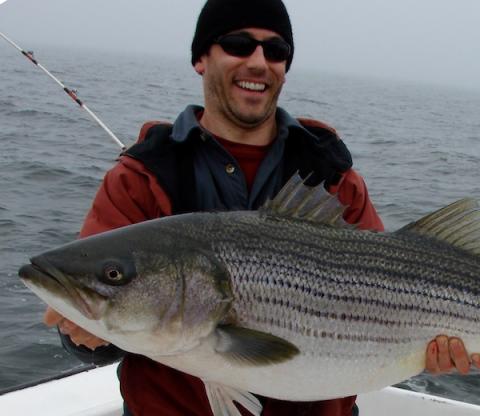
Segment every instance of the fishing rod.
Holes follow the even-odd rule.
[[[104,131],[112,138],[115,143],[121,147],[123,152],[126,148],[126,147],[105,124],[78,98],[76,91],[68,88],[52,74],[42,65],[35,59],[33,51],[26,51],[21,48],[10,39],[4,34],[0,31],[0,36],[25,56],[29,60],[43,71],[61,87],[68,96],[74,101],[91,116]]]

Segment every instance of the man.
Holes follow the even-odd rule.
[[[336,192],[343,203],[349,206],[344,219],[365,229],[382,230],[383,226],[369,198],[363,179],[351,169],[350,155],[333,130],[321,123],[309,120],[298,121],[277,106],[277,101],[293,58],[294,46],[289,16],[281,0],[208,0],[201,12],[192,44],[192,65],[203,78],[205,108],[191,106],[179,115],[173,126],[150,123],[142,128],[138,144],[129,149],[114,168],[108,172],[86,219],[81,233],[82,237],[145,220],[183,212],[225,209],[256,209],[276,193],[295,171],[305,175],[314,172],[309,181],[316,182],[324,181],[331,192]],[[137,355],[126,354],[120,367],[121,392],[126,402],[126,415],[211,415],[203,384],[200,380]],[[86,361],[99,362],[119,356],[120,352],[49,309],[44,320],[48,325],[58,325],[64,336],[64,345]],[[309,403],[297,403],[261,398],[265,415],[300,415],[349,416],[357,414],[354,397]],[[428,346],[427,367],[436,373],[456,366],[462,372],[468,372],[469,359],[461,342],[442,336]],[[95,352],[72,344],[87,346]]]

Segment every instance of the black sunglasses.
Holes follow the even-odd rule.
[[[262,46],[265,59],[271,62],[280,62],[285,61],[289,58],[291,51],[290,44],[279,38],[273,38],[262,41],[257,40],[247,35],[241,34],[227,34],[216,39],[213,43],[220,45],[221,47],[227,54],[238,57],[247,57],[253,54],[259,44]]]

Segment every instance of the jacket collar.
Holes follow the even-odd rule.
[[[195,136],[203,130],[197,118],[196,114],[203,110],[203,107],[195,105],[189,105],[179,115],[174,123],[172,131],[172,139],[176,142],[181,143],[186,141],[190,138]],[[277,136],[277,140],[285,140],[289,135],[290,129],[297,129],[302,133],[309,137],[315,137],[314,135],[304,128],[298,120],[294,118],[286,111],[278,106],[276,114],[276,118],[278,131]]]

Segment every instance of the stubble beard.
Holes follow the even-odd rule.
[[[226,102],[226,108],[225,115],[233,122],[244,127],[250,128],[254,128],[261,125],[267,120],[274,114],[276,109],[279,91],[266,105],[262,110],[256,111],[243,111],[236,106],[234,102]]]
[[[216,110],[215,112],[230,122],[243,128],[251,129],[261,125],[275,113],[277,106],[278,99],[282,89],[281,87],[276,91],[275,95],[271,97],[262,110],[254,111],[244,111],[240,108],[243,104],[238,104],[233,98],[229,98],[223,83],[222,79],[210,79],[206,86],[206,103],[211,103]]]

